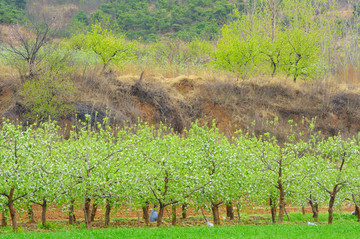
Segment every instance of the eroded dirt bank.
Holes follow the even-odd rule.
[[[326,136],[330,136],[340,133],[350,135],[357,133],[360,128],[360,92],[356,86],[346,86],[329,81],[317,81],[294,84],[290,81],[277,79],[270,79],[241,81],[218,79],[206,79],[196,76],[181,76],[174,78],[166,78],[155,75],[146,75],[140,80],[137,75],[118,76],[111,74],[99,76],[90,72],[85,75],[73,75],[73,80],[78,92],[76,97],[73,101],[79,119],[84,119],[84,114],[91,114],[95,120],[102,120],[107,114],[115,122],[120,123],[127,120],[130,124],[138,122],[138,118],[156,125],[161,121],[171,125],[176,131],[181,132],[193,122],[197,120],[201,123],[211,123],[215,118],[217,127],[229,136],[237,129],[248,129],[257,134],[270,131],[280,139],[286,137],[289,127],[285,122],[292,120],[298,123],[302,122],[309,123],[316,117],[316,129],[321,131]],[[22,103],[18,93],[19,87],[14,81],[1,77],[0,82],[0,111],[3,116],[13,119],[18,118],[22,121],[26,121],[24,112],[29,110],[26,105]],[[58,119],[61,124],[70,124],[75,122],[75,116],[68,116]],[[272,121],[278,117],[278,123],[270,127],[267,122]]]

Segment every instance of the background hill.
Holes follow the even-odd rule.
[[[196,37],[210,40],[216,38],[220,31],[221,26],[231,20],[233,10],[236,9],[243,12],[245,4],[242,0],[237,1],[219,0],[221,1],[209,0],[162,0],[158,1],[136,0],[85,0],[19,0],[15,1],[3,0],[0,3],[2,14],[0,11],[0,23],[11,23],[19,20],[23,20],[24,12],[27,12],[31,18],[39,18],[52,16],[56,16],[58,20],[57,24],[59,25],[65,35],[78,31],[86,29],[89,25],[97,21],[101,21],[110,28],[120,31],[125,31],[129,39],[141,39],[147,41],[153,41],[158,39],[162,36],[176,37],[185,40],[190,40]]]
[[[24,121],[36,121],[35,117],[46,118],[50,115],[64,125],[76,123],[74,112],[82,119],[88,114],[102,118],[108,115],[118,123],[125,121],[136,123],[139,117],[154,124],[165,122],[173,126],[178,133],[197,120],[208,123],[215,119],[220,129],[230,135],[237,129],[247,129],[259,135],[270,130],[281,139],[286,135],[288,129],[283,127],[288,120],[311,122],[316,117],[319,129],[327,136],[339,133],[354,134],[360,130],[359,57],[359,3],[354,1],[317,1],[297,0],[298,8],[292,5],[294,1],[269,0],[265,1],[162,0],[154,1],[113,0],[109,1],[91,0],[20,0],[14,1],[0,0],[0,21],[3,25],[2,31],[4,38],[11,36],[12,23],[18,22],[22,23],[55,17],[56,32],[40,53],[37,72],[28,74],[33,65],[2,53],[0,80],[0,110],[3,116]],[[129,57],[112,58],[124,45],[133,49]],[[71,112],[67,114],[57,111],[48,114],[50,109],[63,109],[61,104],[72,105]],[[27,25],[14,33],[30,33],[26,36],[30,38],[35,32]],[[267,123],[278,119],[278,127],[269,128]],[[290,37],[295,34],[302,38],[300,42]],[[141,71],[145,71],[145,77],[139,81]],[[124,33],[128,40],[121,41]],[[292,83],[297,77],[301,82]],[[91,28],[96,23],[98,28]]]

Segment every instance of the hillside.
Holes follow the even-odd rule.
[[[91,114],[99,122],[107,115],[120,124],[125,121],[131,124],[136,123],[140,118],[153,124],[157,124],[161,121],[173,126],[176,131],[180,132],[197,120],[203,123],[215,120],[218,127],[229,136],[239,129],[248,130],[256,134],[270,132],[281,140],[285,138],[289,129],[286,123],[289,120],[293,120],[301,125],[301,122],[310,123],[312,119],[316,118],[316,129],[322,131],[325,136],[333,136],[340,132],[346,135],[356,134],[360,129],[360,92],[354,88],[354,84],[343,84],[326,81],[320,81],[296,84],[286,83],[282,80],[261,79],[238,82],[220,77],[181,76],[174,78],[168,78],[155,74],[145,74],[143,79],[139,82],[139,76],[133,75],[117,75],[95,76],[91,72],[83,76],[79,75],[74,77],[76,87],[79,91],[75,103],[78,118],[85,120],[85,114]],[[11,77],[0,76],[0,108],[2,116],[13,119],[28,120],[23,116],[29,109],[17,99],[18,87]],[[75,123],[74,114],[59,120],[62,125]],[[267,123],[278,118],[278,123],[270,127]]]
[[[1,59],[0,90],[0,110],[3,116],[24,121],[33,121],[40,111],[45,114],[38,118],[43,121],[49,115],[58,117],[62,125],[76,123],[74,111],[81,120],[88,114],[100,119],[108,115],[118,123],[127,122],[136,123],[139,117],[154,124],[165,122],[179,132],[197,120],[210,123],[214,119],[222,131],[229,135],[238,129],[245,129],[258,134],[270,131],[280,139],[287,134],[286,122],[290,120],[310,122],[316,118],[317,129],[322,131],[326,136],[357,133],[360,127],[359,122],[358,61],[357,25],[360,21],[357,4],[339,1],[335,4],[299,1],[295,12],[293,1],[268,1],[251,12],[251,1],[214,1],[210,0],[166,1],[94,1],[28,0],[25,9],[23,0],[9,6],[29,12],[29,17],[59,15],[54,24],[62,29],[64,36],[72,31],[78,33],[69,39],[61,38],[58,32],[51,30],[46,42],[33,63],[22,57],[22,52],[13,58],[7,56],[21,40],[11,42],[11,31],[1,31],[6,35],[2,49],[5,53]],[[32,38],[41,28],[30,29],[31,24],[24,28],[12,28],[12,33],[26,40],[21,49],[26,53],[26,47],[32,44]],[[74,107],[71,114],[53,112],[47,115],[47,111],[61,108],[62,104]],[[129,38],[140,38],[151,41],[163,36],[171,36],[156,42],[146,43],[124,39]],[[188,40],[185,36],[202,37],[189,42],[171,38],[176,37]],[[38,111],[32,113],[32,118],[26,117],[36,106]],[[266,123],[277,119],[277,123],[271,127]],[[268,4],[279,2],[275,10]],[[140,74],[145,69],[145,77],[139,81]],[[217,44],[206,39],[219,38]],[[231,22],[226,26],[219,32],[221,25],[227,22]],[[117,29],[125,30],[125,35],[118,34]],[[74,88],[75,95],[65,94]],[[239,12],[232,13],[234,4]],[[117,52],[125,53],[116,59]],[[90,27],[95,21],[100,23]]]
[[[139,1],[132,1],[118,0],[114,1],[100,0],[89,0],[85,1],[77,0],[19,0],[8,4],[8,0],[2,0],[0,3],[0,22],[5,24],[17,22],[20,18],[22,21],[25,11],[30,19],[57,18],[57,25],[63,35],[67,35],[75,33],[89,27],[96,22],[100,22],[110,28],[126,32],[128,39],[141,39],[145,41],[154,41],[159,39],[163,36],[174,37],[186,40],[190,40],[196,37],[210,40],[216,38],[220,31],[221,26],[229,21],[234,8],[243,11],[245,3],[241,0],[236,2],[225,0],[218,1],[212,0],[182,0],[150,1],[141,0]]]

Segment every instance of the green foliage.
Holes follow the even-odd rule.
[[[284,36],[284,55],[282,67],[283,71],[287,74],[293,77],[295,83],[298,77],[302,77],[307,78],[315,76],[318,70],[321,63],[319,58],[320,50],[320,37],[318,32],[307,32],[303,30],[299,29],[289,29],[282,33],[286,36]]]
[[[246,78],[252,74],[256,71],[256,67],[259,61],[260,46],[260,35],[256,33],[258,33],[257,29],[252,27],[249,21],[249,18],[244,15],[237,20],[233,23],[229,25],[225,25],[222,29],[222,33],[220,38],[217,43],[217,48],[213,55],[214,57],[214,63],[213,61],[215,67],[238,73],[242,78]]]
[[[354,16],[360,16],[360,3],[358,4],[354,4],[353,7],[353,12]]]
[[[43,64],[38,66],[40,70],[37,73],[32,79],[24,82],[22,91],[21,92],[24,102],[29,108],[30,112],[24,114],[25,116],[32,121],[43,120],[47,120],[49,117],[55,119],[67,115],[73,111],[71,100],[75,97],[76,91],[71,80],[69,78],[74,69],[74,67],[70,61],[71,53],[65,50],[58,48],[51,49],[51,54],[47,55],[43,61]]]
[[[301,8],[301,16],[294,14],[289,14],[293,19],[289,22],[277,22],[266,12],[261,11],[249,14],[242,14],[235,12],[237,20],[227,25],[223,25],[221,37],[217,43],[217,49],[214,54],[214,67],[221,68],[238,73],[242,78],[246,78],[257,73],[270,73],[273,77],[277,73],[282,73],[292,77],[295,83],[298,77],[305,79],[319,77],[324,74],[325,65],[322,59],[321,52],[322,38],[321,32],[315,23],[312,30],[308,29],[309,14],[302,12],[303,8]],[[282,3],[287,6],[285,2]]]
[[[76,208],[83,204],[84,199],[94,199],[100,206],[110,202],[114,208],[125,206],[136,208],[151,204],[158,204],[162,210],[171,205],[180,205],[184,203],[198,207],[211,203],[211,207],[226,202],[241,200],[256,205],[267,206],[269,197],[278,200],[279,205],[289,201],[300,206],[309,200],[310,193],[322,207],[333,196],[334,205],[329,204],[329,208],[335,205],[341,206],[352,194],[358,194],[359,168],[357,161],[360,151],[360,146],[357,138],[344,139],[340,137],[321,139],[311,125],[309,133],[300,132],[296,130],[297,125],[290,122],[292,130],[285,142],[280,144],[276,138],[267,133],[259,137],[239,132],[237,137],[228,140],[216,127],[214,123],[213,127],[194,125],[182,135],[177,135],[168,127],[162,125],[158,128],[141,123],[132,127],[114,128],[108,125],[108,118],[102,123],[92,124],[90,116],[86,115],[86,121],[74,126],[67,140],[60,136],[60,129],[52,121],[23,128],[4,121],[0,128],[0,196],[0,206],[6,205],[11,198],[9,192],[13,192],[16,205],[20,207],[26,207],[25,200],[16,200],[25,196],[33,201],[45,200],[58,205],[68,205],[72,200]]]
[[[70,46],[73,49],[80,49],[80,50],[93,52],[99,56],[103,65],[103,72],[111,64],[122,64],[127,61],[134,59],[135,55],[134,55],[136,47],[136,42],[127,42],[124,35],[116,35],[110,30],[105,29],[99,24],[95,24],[90,31],[85,34],[80,34],[75,36],[71,39]]]
[[[37,225],[37,226],[39,229],[48,230],[54,230],[56,227],[56,225],[52,223],[47,223],[46,226],[42,225],[42,224],[40,221]]]
[[[281,71],[281,67],[283,63],[284,59],[286,40],[283,33],[280,30],[276,35],[276,39],[273,39],[269,36],[264,36],[262,40],[261,47],[260,51],[262,59],[266,64],[266,65],[270,67],[271,73],[272,76],[276,76],[274,75],[279,71]]]
[[[228,18],[233,8],[233,4],[223,0],[219,1],[209,0],[202,1],[196,0],[161,1],[153,2],[149,2],[144,0],[138,1],[131,1],[117,0],[101,4],[100,9],[104,14],[111,17],[119,27],[128,32],[127,35],[130,39],[141,39],[147,41],[156,40],[156,35],[162,34],[166,34],[185,40],[190,40],[196,37],[201,37],[208,40],[216,38],[221,25],[228,21]],[[239,8],[244,5],[240,1]]]
[[[75,15],[74,15],[69,26],[69,31],[72,32],[76,32],[78,33],[83,31],[87,29],[89,24],[89,19],[86,12],[84,11],[80,11]]]
[[[20,21],[24,18],[24,11],[26,4],[26,0],[0,0],[0,23],[3,24],[9,24]]]
[[[252,38],[250,39],[246,39],[239,37],[231,32],[226,26],[222,30],[222,38],[218,40],[217,44],[217,48],[213,56],[215,60],[213,65],[217,68],[221,68],[230,71],[238,73],[242,78],[248,77],[255,69],[258,53],[258,44],[256,40]]]
[[[203,40],[199,39],[195,39],[189,43],[176,39],[167,39],[165,38],[160,41],[153,43],[149,43],[143,48],[138,50],[139,59],[143,59],[145,61],[158,64],[165,68],[176,65],[177,66],[184,69],[190,66],[203,66],[207,64],[210,60],[211,55],[213,51],[214,46],[210,42]]]
[[[73,21],[80,23],[84,25],[88,25],[89,24],[89,20],[85,11],[80,11],[75,15],[73,17]]]
[[[60,78],[46,73],[43,75],[35,79],[28,81],[23,84],[23,89],[21,93],[24,97],[24,101],[31,111],[23,116],[33,121],[41,120],[40,121],[48,119],[49,117],[55,119],[67,115],[73,111],[73,107],[69,101],[75,94],[75,90],[70,80],[65,78]]]

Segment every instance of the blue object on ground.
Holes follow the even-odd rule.
[[[210,227],[214,227],[214,224],[213,224],[209,222],[207,222],[207,226]]]
[[[153,222],[157,220],[158,216],[158,214],[155,209],[153,209],[150,215],[150,222]]]

